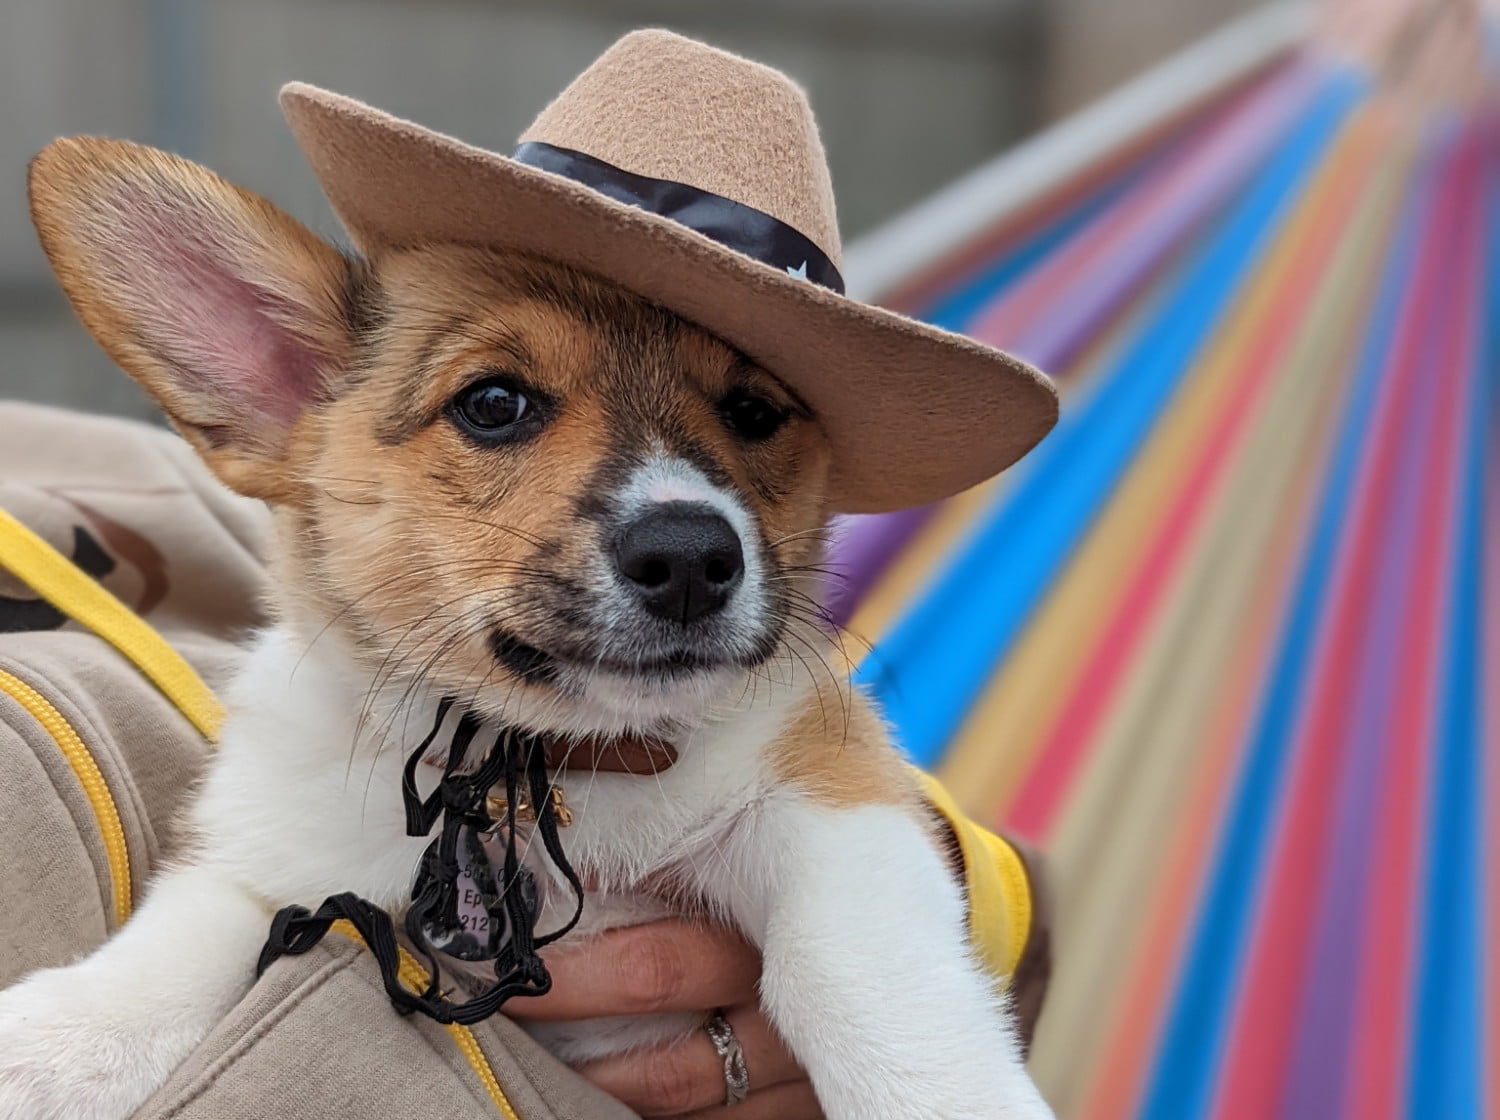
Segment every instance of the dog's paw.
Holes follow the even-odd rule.
[[[918,1085],[910,1081],[898,1087],[865,1086],[856,1091],[846,1093],[835,1087],[818,1086],[818,1099],[827,1120],[867,1120],[874,1116],[899,1116],[917,1120],[1055,1120],[1055,1114],[1032,1088],[1007,1095],[949,1086]]]
[[[131,1115],[168,1077],[192,1042],[171,1024],[144,1022],[137,1007],[109,1006],[73,968],[40,972],[0,994],[0,1116],[12,1120],[120,1120]]]
[[[827,1120],[868,1120],[872,1117],[903,1117],[912,1120],[1055,1120],[1054,1114],[1020,1063],[993,1063],[964,1070],[948,1069],[943,1077],[932,1077],[931,1071],[942,1066],[941,1055],[929,1061],[893,1069],[899,1063],[866,1068],[862,1076],[838,1080],[812,1075],[819,1101]]]

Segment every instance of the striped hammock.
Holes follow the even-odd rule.
[[[870,298],[1022,354],[1058,377],[1066,399],[1059,429],[1008,476],[924,511],[847,521],[833,556],[847,577],[834,592],[840,622],[871,645],[858,676],[882,701],[912,758],[941,776],[969,813],[1040,843],[1057,882],[1057,971],[1032,1066],[1060,1115],[1078,1120],[1378,1120],[1500,1117],[1500,822],[1500,685],[1500,115],[1485,83],[1480,12],[1461,3],[1366,3],[1264,10],[853,247],[848,270]]]

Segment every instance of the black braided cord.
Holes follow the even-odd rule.
[[[491,1016],[511,997],[546,994],[552,981],[538,951],[571,931],[581,916],[584,888],[562,849],[550,788],[544,741],[537,735],[510,728],[502,728],[480,765],[468,774],[459,771],[482,722],[470,712],[459,717],[439,786],[424,800],[416,792],[416,768],[436,738],[454,703],[444,698],[431,731],[408,757],[403,772],[402,790],[408,836],[427,836],[441,820],[440,832],[423,854],[404,921],[407,938],[425,959],[430,981],[420,993],[401,983],[399,945],[392,916],[372,903],[348,891],[328,897],[315,913],[300,905],[287,906],[274,915],[268,940],[258,959],[257,976],[283,955],[305,953],[318,943],[336,921],[347,920],[363,939],[378,964],[385,989],[394,1007],[402,1014],[421,1013],[441,1023],[473,1024]],[[509,934],[494,961],[495,982],[469,1001],[454,1004],[441,992],[438,963],[429,945],[428,929],[459,929],[460,845],[466,828],[485,833],[496,826],[486,807],[490,791],[503,781],[506,793],[504,862],[496,896],[485,900],[492,922],[504,922]],[[542,900],[533,872],[523,866],[517,852],[516,811],[523,786],[534,809],[536,835],[548,857],[571,888],[576,902],[571,918],[558,929],[537,935]]]

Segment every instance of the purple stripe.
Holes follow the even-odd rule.
[[[1318,73],[1314,68],[1294,62],[1225,114],[1196,122],[1187,160],[1208,150],[1215,156],[1205,174],[1181,188],[1188,197],[1186,205],[1168,209],[1159,221],[1143,226],[1103,261],[1084,260],[1018,349],[1044,369],[1059,371],[1070,357],[1087,345],[1125,299],[1229,197],[1278,138],[1292,115],[1305,103]],[[843,533],[829,553],[832,566],[843,575],[831,590],[828,605],[832,619],[843,626],[887,566],[937,507],[933,505],[916,510],[847,519]],[[1072,245],[1086,245],[1090,230],[1109,221],[1119,203],[1073,239]],[[1025,291],[1024,284],[1000,296],[997,306]],[[1138,190],[1152,190],[1156,182],[1147,178]],[[1138,196],[1133,189],[1122,202]]]
[[[914,509],[879,515],[852,515],[840,518],[836,527],[837,534],[830,553],[835,569],[841,573],[829,588],[827,607],[833,619],[841,626],[847,623],[858,603],[862,601],[887,566],[937,507],[930,505]]]
[[[1396,744],[1390,732],[1402,685],[1396,671],[1416,590],[1411,585],[1419,547],[1416,534],[1435,462],[1436,392],[1419,393],[1408,421],[1395,475],[1397,489],[1389,498],[1374,590],[1361,624],[1365,627],[1353,692],[1344,702],[1353,717],[1346,726],[1336,801],[1330,808],[1333,821],[1325,878],[1289,1071],[1279,1115],[1286,1120],[1312,1116],[1341,1117],[1347,1108],[1348,1064],[1358,1025],[1354,1022],[1368,902],[1381,868],[1370,865],[1382,819],[1381,808]],[[1420,361],[1429,365],[1439,357],[1445,309],[1455,305],[1448,294],[1416,290],[1411,310],[1424,329]],[[1428,213],[1434,196],[1426,190]],[[1398,376],[1393,366],[1385,376]]]
[[[1304,59],[1285,68],[1223,118],[1209,121],[1205,132],[1175,159],[1169,179],[1149,183],[1154,192],[1169,191],[1176,204],[1159,207],[1109,254],[1091,255],[1086,247],[1089,231],[1085,231],[1073,253],[1079,257],[1065,286],[1047,300],[1046,309],[1016,338],[992,339],[1048,370],[1059,370],[1072,362],[1155,273],[1228,201],[1282,136],[1293,116],[1302,110],[1321,72]],[[1105,213],[1097,224],[1107,226],[1112,216]],[[1016,291],[1015,298],[1025,299],[1025,285]]]

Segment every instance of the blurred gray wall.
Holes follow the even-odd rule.
[[[1189,45],[1258,5],[1261,0],[1046,0],[1046,65],[1038,92],[1043,115],[1049,120],[1078,108],[1104,94],[1162,58]]]

